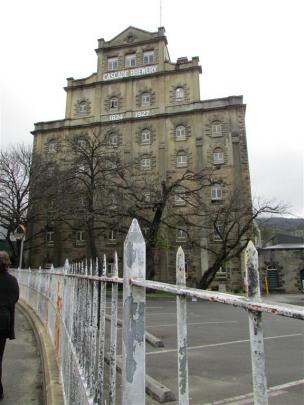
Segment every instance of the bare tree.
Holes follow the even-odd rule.
[[[19,254],[15,246],[12,242],[10,237],[18,225],[26,225],[28,221],[28,214],[30,202],[29,197],[29,191],[31,186],[30,175],[32,163],[32,153],[30,147],[21,144],[9,147],[8,149],[0,151],[0,224],[5,229],[7,242],[10,246],[14,261],[16,262]]]
[[[87,255],[95,258],[98,253],[96,242],[100,234],[111,231],[122,236],[126,234],[132,218],[136,218],[142,227],[146,241],[147,255],[147,278],[154,278],[156,274],[156,258],[160,249],[170,249],[170,242],[175,241],[175,235],[179,232],[186,237],[188,247],[208,250],[211,264],[199,281],[199,287],[206,288],[210,285],[218,271],[230,260],[240,255],[253,235],[253,222],[256,217],[264,213],[281,213],[281,206],[274,206],[263,204],[253,210],[251,201],[246,201],[238,191],[227,193],[226,198],[215,203],[210,203],[210,188],[216,184],[228,189],[232,189],[231,185],[225,184],[218,174],[207,168],[198,171],[186,170],[167,172],[165,176],[145,170],[141,165],[140,159],[129,162],[123,160],[121,147],[108,136],[102,137],[92,130],[89,135],[80,135],[68,140],[66,146],[66,162],[56,171],[54,186],[49,187],[46,197],[49,202],[53,201],[56,221],[75,231],[85,228],[87,235]],[[201,237],[204,234],[210,243],[202,243]]]

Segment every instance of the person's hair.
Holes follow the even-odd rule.
[[[4,272],[8,270],[10,264],[11,264],[9,256],[5,251],[0,251],[0,273]]]

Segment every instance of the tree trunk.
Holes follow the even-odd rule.
[[[146,279],[151,280],[153,280],[155,276],[155,256],[154,249],[151,245],[147,244],[146,249]]]
[[[214,279],[218,270],[220,269],[220,265],[217,263],[214,264],[214,265],[208,268],[201,278],[199,282],[199,288],[203,289],[207,289],[210,285]]]

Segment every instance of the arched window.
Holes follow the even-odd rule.
[[[213,137],[217,137],[222,136],[222,124],[219,122],[214,122],[213,124],[212,122],[211,128],[211,132]]]
[[[175,90],[175,97],[177,101],[180,101],[184,99],[184,88],[182,87],[177,87]]]
[[[86,113],[87,111],[87,102],[85,101],[81,101],[79,104],[79,112],[82,113]]]
[[[110,100],[110,109],[117,109],[118,107],[118,98],[116,97],[112,97]]]
[[[186,140],[186,130],[185,126],[181,125],[180,125],[176,127],[175,132],[175,139],[178,141]]]
[[[187,167],[188,163],[188,159],[186,153],[182,151],[177,154],[176,161],[176,166],[179,167]]]
[[[150,144],[151,142],[151,133],[149,129],[144,129],[141,133],[141,144]]]
[[[218,200],[222,200],[222,186],[219,184],[214,184],[211,188],[211,198],[213,201]]]
[[[150,93],[146,92],[144,92],[143,94],[142,92],[141,99],[141,105],[144,106],[150,106],[151,104],[151,97]]]
[[[213,152],[213,163],[216,164],[223,164],[224,162],[224,154],[222,149],[220,148],[216,148]]]

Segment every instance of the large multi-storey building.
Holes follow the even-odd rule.
[[[124,161],[138,161],[141,170],[156,174],[163,179],[170,173],[178,175],[182,170],[201,171],[205,169],[213,170],[217,178],[224,179],[224,183],[214,183],[205,195],[205,202],[220,205],[232,189],[239,191],[243,202],[250,206],[251,202],[249,173],[245,129],[245,107],[241,96],[237,96],[201,101],[199,79],[201,69],[198,56],[189,60],[185,57],[178,58],[175,63],[170,60],[164,28],[159,28],[156,33],[130,27],[108,42],[100,38],[96,51],[98,59],[97,72],[83,79],[68,78],[65,90],[67,94],[65,118],[62,120],[36,123],[34,131],[34,151],[50,161],[56,160],[59,165],[64,159],[64,144],[69,137],[90,130],[109,135],[112,145],[119,145]],[[60,230],[44,226],[45,234],[40,234],[41,243],[36,243],[30,251],[29,262],[33,267],[51,262],[61,266],[67,256],[72,260],[85,256],[84,235],[80,229],[60,243],[56,237]],[[198,280],[213,260],[206,249],[188,247],[186,249],[190,279]],[[166,280],[174,280],[175,245],[173,250],[163,251],[157,264],[160,269],[155,278]],[[221,284],[227,282],[234,290],[241,284],[240,259],[234,257],[220,273]],[[113,238],[105,234],[99,236],[98,247],[113,245]],[[202,232],[198,237],[205,246],[217,242],[209,234]],[[39,234],[37,224],[33,224],[29,230],[29,235]],[[184,234],[178,230],[175,244],[183,242]],[[175,202],[177,210],[183,205],[182,200],[177,198]]]

